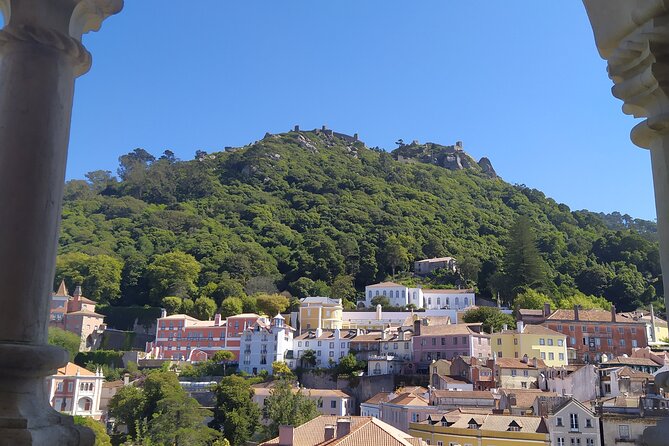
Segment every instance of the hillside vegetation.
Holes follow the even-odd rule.
[[[140,148],[119,158],[118,179],[107,171],[90,172],[84,180],[69,181],[66,186],[56,283],[65,278],[68,287],[82,282],[87,296],[112,305],[159,305],[167,295],[192,300],[205,296],[219,305],[230,296],[242,301],[246,294],[288,291],[294,296],[327,293],[353,301],[365,285],[408,271],[414,259],[446,255],[455,256],[463,265],[462,274],[431,277],[433,286],[475,285],[483,296],[498,296],[509,305],[520,289],[508,287],[509,254],[504,247],[514,246],[508,232],[521,215],[530,223],[541,259],[542,283],[526,284],[556,299],[579,294],[602,296],[624,310],[657,301],[662,293],[658,250],[652,222],[572,210],[532,188],[509,184],[472,162],[472,168],[453,170],[423,162],[399,162],[384,150],[366,148],[362,142],[327,132],[315,131],[267,135],[259,142],[218,153],[197,152],[194,160],[180,162],[169,150],[157,159]]]

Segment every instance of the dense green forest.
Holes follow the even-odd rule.
[[[573,211],[535,189],[509,183],[484,173],[478,165],[455,171],[425,162],[398,162],[392,154],[331,132],[314,131],[267,135],[259,142],[218,153],[196,152],[194,160],[180,161],[168,149],[158,158],[139,148],[121,157],[116,176],[108,171],[89,172],[84,180],[70,180],[66,185],[56,282],[65,279],[68,286],[83,284],[86,296],[111,305],[159,305],[167,295],[193,300],[205,296],[220,306],[226,298],[286,291],[295,297],[328,293],[353,302],[364,286],[395,274],[406,279],[415,259],[445,255],[455,256],[462,265],[461,275],[431,277],[434,286],[475,285],[482,296],[497,296],[508,305],[526,286],[558,299],[576,294],[604,297],[624,311],[658,301],[663,292],[654,223],[631,218],[627,215]],[[537,247],[540,262],[531,281],[513,283],[514,254],[524,242]],[[517,238],[527,232],[526,241]]]

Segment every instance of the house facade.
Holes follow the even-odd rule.
[[[318,389],[300,388],[294,387],[292,390],[294,394],[299,392],[315,403],[319,411],[322,415],[341,416],[349,416],[355,411],[353,398],[340,390],[328,389]],[[265,399],[271,395],[272,387],[268,387],[262,384],[253,387],[254,395],[252,399],[262,411],[264,407]]]
[[[376,297],[386,297],[392,307],[405,307],[413,304],[416,308],[433,309],[441,309],[462,310],[468,307],[475,305],[475,294],[473,289],[432,289],[412,288],[392,282],[383,282],[378,284],[368,285],[365,289],[365,307],[374,307],[372,300]]]
[[[277,314],[271,321],[266,317],[261,317],[254,323],[246,328],[242,334],[242,339],[239,369],[251,374],[257,374],[264,370],[271,374],[272,372],[272,363],[275,361],[283,362],[286,358],[286,353],[292,349],[293,334],[294,329],[286,324],[283,316]]]
[[[493,365],[493,370],[496,382],[496,386],[508,389],[537,389],[540,376],[542,371],[546,369],[545,363],[541,359],[524,357],[520,359],[510,358],[494,358]]]
[[[575,350],[577,360],[583,363],[600,362],[605,353],[609,358],[625,354],[630,356],[635,348],[645,348],[648,344],[646,325],[643,321],[630,320],[616,315],[615,306],[610,311],[600,310],[583,310],[577,306],[572,310],[559,309],[549,314],[541,325],[567,336],[567,347]]]
[[[169,316],[164,312],[157,321],[155,342],[147,343],[147,351],[154,359],[166,359],[186,361],[201,361],[213,355],[216,351],[225,350],[232,352],[238,362],[240,355],[241,337],[244,330],[257,322],[260,316],[253,313],[246,313],[222,319],[220,314],[215,315],[214,320],[202,321],[184,314],[177,314]]]
[[[104,316],[95,312],[96,302],[83,296],[81,287],[77,286],[74,293],[70,296],[63,280],[56,292],[51,296],[49,326],[63,329],[71,332],[80,337],[80,351],[89,351],[94,346],[96,341],[95,337],[99,330],[104,330]]]
[[[50,405],[56,410],[73,416],[77,415],[91,417],[100,421],[103,414],[100,408],[100,403],[104,378],[102,372],[93,372],[68,362],[66,366],[59,368],[55,374],[47,378],[45,383]]]
[[[434,258],[426,259],[419,260],[414,262],[414,270],[415,274],[420,275],[426,275],[440,269],[447,269],[448,271],[455,272],[457,271],[456,259],[452,257],[442,257],[438,258]]]
[[[431,326],[423,324],[423,321],[416,321],[414,325],[414,332],[412,337],[414,358],[417,370],[427,372],[429,367],[433,360],[446,359],[451,359],[457,356],[471,356],[479,358],[487,358],[491,356],[490,341],[490,336],[481,331],[481,324],[462,324]]]
[[[499,358],[514,358],[518,359],[525,357],[542,359],[546,365],[555,367],[568,365],[566,335],[540,325],[525,325],[522,321],[518,321],[516,330],[505,330],[491,335],[491,348],[493,355]]]
[[[328,297],[314,296],[310,296],[300,300],[299,315],[299,329],[301,333],[319,328],[327,330],[342,329],[342,319],[343,307],[341,299],[333,299]]]
[[[551,444],[569,446],[573,445],[590,446],[602,446],[599,417],[594,414],[593,411],[580,402],[572,398],[551,410],[547,418],[551,440]]]
[[[348,354],[351,348],[351,342],[358,334],[358,330],[329,330],[315,329],[302,334],[293,338],[293,357],[286,361],[289,367],[292,369],[299,367],[306,352],[313,351],[315,363],[313,366],[320,367],[326,366],[331,362],[338,363],[340,359]]]

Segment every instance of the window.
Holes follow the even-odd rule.
[[[341,348],[344,349],[346,344],[347,343],[343,342],[341,344]]]
[[[594,332],[596,333],[600,333],[599,332],[600,327],[599,326],[595,326],[594,328]]]
[[[583,325],[582,328],[582,332],[585,333],[588,331],[587,328],[587,326]]]
[[[468,341],[466,336],[463,336],[462,339],[462,344],[465,345],[467,344],[467,340]]]
[[[619,343],[621,347],[624,347],[626,343],[625,340],[626,339],[620,339]]]
[[[322,351],[320,350],[317,351],[317,356],[319,356],[320,358]]]
[[[321,347],[322,345],[322,341],[318,341],[318,347]]]
[[[564,446],[564,437],[557,437],[557,446]]]
[[[637,348],[638,346],[637,340],[632,340],[631,343],[632,341],[632,346],[633,348]]]
[[[564,353],[559,353],[559,359],[560,361],[564,361],[565,357],[564,358]]]
[[[622,440],[626,440],[630,439],[629,426],[630,425],[619,425],[619,438]]]
[[[576,344],[576,340],[575,337],[570,337],[570,341],[571,345],[575,345]]]
[[[575,431],[577,431],[579,428],[578,418],[578,414],[572,413],[570,415],[570,430]]]
[[[636,328],[633,327],[631,328],[630,329],[631,334],[636,334]]]
[[[458,344],[458,339],[457,337],[453,337],[453,344],[456,345]]]
[[[564,343],[562,339],[559,339],[557,345],[559,346],[563,346]]]
[[[318,408],[322,408],[323,406],[323,402],[322,398],[319,398],[317,403],[318,407]]]
[[[393,349],[396,350],[398,349],[398,343],[394,343],[393,345]]]
[[[561,331],[563,330],[563,326],[560,324],[558,324],[556,328],[558,330],[556,331]]]
[[[305,347],[309,347],[309,341],[305,341]]]
[[[522,383],[521,381],[521,388],[527,388],[527,382],[523,381]]]
[[[609,326],[606,327],[606,332],[609,333],[613,332],[612,331],[611,327]]]
[[[563,426],[563,421],[562,417],[556,417],[556,426],[561,427]]]
[[[500,351],[497,352],[497,357],[500,358],[502,357],[502,352]]]
[[[540,355],[541,359],[544,360],[546,359],[546,354],[545,352],[541,352]]]
[[[437,441],[437,446],[443,446],[443,441]]]
[[[329,354],[330,357],[334,357],[334,351],[330,351]]]
[[[548,356],[549,360],[554,360],[554,354],[553,352],[549,352]]]
[[[302,342],[300,341],[298,341],[298,347],[301,347],[302,346]]]
[[[624,334],[624,328],[622,327],[618,327],[618,333],[620,334]]]
[[[332,408],[337,408],[337,402],[336,400],[332,400],[330,406]]]
[[[571,332],[575,331],[575,327],[574,325],[570,325],[569,327],[569,331],[571,331]]]
[[[518,338],[514,338],[514,345],[518,345]]]
[[[62,381],[57,383],[57,390],[58,392],[62,392],[63,388],[63,383]]]
[[[592,425],[592,419],[588,418],[585,421],[585,426],[586,428],[590,428],[594,427]]]
[[[501,338],[497,338],[497,345],[502,345],[502,340]]]
[[[442,337],[441,340],[441,345],[446,345],[446,338]]]
[[[523,370],[523,376],[525,377],[529,377],[529,371],[527,370]]]
[[[545,345],[545,340],[544,338],[540,338],[539,340],[539,344],[541,345]]]
[[[73,382],[69,382],[68,385],[68,392],[72,392],[73,390]]]
[[[547,345],[552,346],[554,345],[554,340],[552,338],[548,338],[550,339],[547,339]]]
[[[515,369],[511,369],[511,376],[516,376],[517,374],[517,370]]]
[[[613,346],[613,340],[611,339],[607,339],[607,344],[609,347]]]
[[[594,446],[594,439],[592,438],[587,438],[586,441],[586,445],[589,446]]]

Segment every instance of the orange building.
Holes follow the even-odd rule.
[[[90,350],[93,346],[95,341],[94,337],[96,332],[104,329],[104,316],[95,312],[96,303],[92,300],[87,298],[82,295],[81,287],[77,286],[72,296],[70,296],[63,280],[56,292],[52,296],[50,310],[50,318],[49,325],[69,331],[79,336],[81,341],[79,351],[85,351]]]

